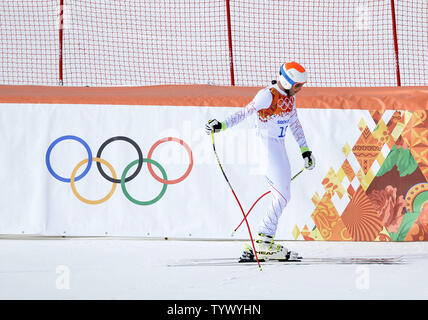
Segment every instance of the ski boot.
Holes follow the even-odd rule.
[[[263,233],[259,233],[255,240],[255,246],[257,253],[259,261],[276,260],[280,261],[297,260],[301,258],[297,252],[291,251],[279,244],[275,244],[273,236],[264,235]],[[246,244],[243,252],[240,259],[240,262],[246,262],[255,261],[255,256],[252,248],[250,245]]]

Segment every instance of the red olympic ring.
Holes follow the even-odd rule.
[[[184,180],[190,173],[192,169],[193,165],[193,158],[192,151],[188,145],[182,140],[177,138],[171,137],[167,137],[157,141],[151,148],[148,153],[147,158],[150,159],[156,147],[162,143],[170,141],[174,141],[181,144],[187,151],[188,153],[190,162],[187,170],[184,174],[184,175],[177,179],[173,180],[166,180],[161,178],[156,175],[152,168],[152,167],[151,163],[147,163],[148,169],[153,178],[162,183],[170,185],[172,184],[176,184]]]

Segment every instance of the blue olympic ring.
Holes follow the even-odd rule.
[[[85,170],[84,170],[82,174],[81,174],[75,178],[75,182],[81,179],[88,173],[91,168],[92,164],[92,153],[88,144],[82,139],[76,136],[71,135],[67,135],[56,139],[56,140],[52,142],[47,151],[45,159],[46,165],[49,171],[52,175],[54,177],[59,180],[63,182],[71,182],[71,178],[65,178],[58,175],[52,168],[50,162],[50,157],[52,150],[53,149],[55,145],[64,140],[74,140],[81,143],[85,148],[88,154],[88,163]]]

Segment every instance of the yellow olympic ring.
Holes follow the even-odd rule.
[[[72,175],[71,173],[70,183],[72,190],[76,197],[83,202],[89,204],[100,204],[106,201],[112,196],[115,191],[117,184],[115,183],[114,182],[110,191],[106,196],[101,199],[97,200],[89,200],[85,198],[82,197],[77,191],[75,184],[75,177],[79,168],[83,165],[88,162],[88,159],[85,159],[80,162],[77,165],[73,170]],[[91,159],[93,160],[93,161],[101,163],[107,166],[111,172],[114,179],[118,178],[117,177],[116,173],[112,165],[105,160],[100,158],[95,157]]]

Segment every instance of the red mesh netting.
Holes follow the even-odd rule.
[[[299,61],[308,71],[308,86],[373,86],[428,85],[428,2],[424,0],[353,0],[333,1],[321,0],[303,1],[229,0],[131,0],[116,1],[86,0],[2,0],[0,4],[0,84],[22,84],[55,85],[62,82],[67,86],[135,86],[173,84],[202,84],[252,86],[263,86],[276,77],[281,63],[291,60]]]

